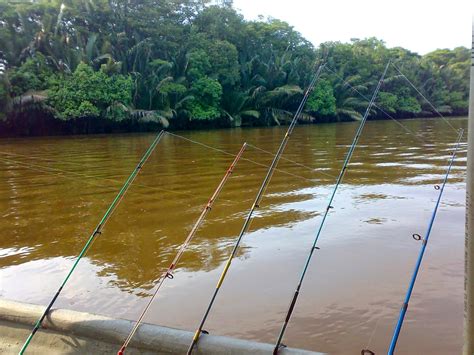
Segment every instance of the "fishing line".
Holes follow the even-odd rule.
[[[453,127],[451,123],[437,110],[431,102],[431,101],[427,99],[419,89],[408,79],[394,63],[392,63],[392,65],[398,72],[401,76],[405,78],[405,79],[412,87],[431,107],[450,127],[451,128],[457,133],[460,132],[454,127]]]
[[[425,140],[421,138],[421,134],[416,133],[411,130],[398,120],[396,119],[379,106],[375,104],[373,105],[378,108],[384,114],[395,122],[406,131],[412,135],[418,140],[426,144],[429,144]],[[328,70],[340,79],[348,86],[354,91],[360,95],[363,99],[370,100],[356,88],[352,86],[352,85],[333,70],[327,67],[326,69]],[[368,349],[374,336],[378,326],[380,318],[376,320],[376,321],[372,332],[365,349],[363,349],[361,353],[373,353]],[[429,102],[424,95],[415,88],[415,89],[425,100]],[[438,112],[437,112],[448,124],[452,128],[454,127]],[[399,70],[397,71],[408,80]],[[431,103],[430,104],[436,112],[437,111]],[[411,83],[410,83],[413,87],[415,86]],[[393,67],[395,65],[392,63]]]
[[[244,143],[223,177],[216,189],[203,209],[199,217],[192,228],[184,242],[180,247],[175,257],[169,267],[161,276],[158,280],[157,286],[152,296],[140,315],[118,353],[118,355],[123,355],[127,347],[138,329],[155,298],[166,279],[173,279],[174,277],[173,272],[186,249],[202,224],[205,218],[211,209],[216,199],[217,199],[225,184],[233,172],[234,169],[246,148],[248,144]]]
[[[281,342],[292,314],[299,295],[302,284],[315,249],[319,249],[316,245],[330,210],[333,208],[332,203],[338,188],[342,181],[353,153],[358,143],[372,106],[378,94],[390,64],[390,60],[386,66],[382,75],[378,82],[368,106],[357,130],[353,139],[353,141],[346,155],[345,160],[341,169],[328,203],[318,230],[308,255],[296,288],[291,301],[273,351],[273,354],[277,354],[281,346],[283,346]]]
[[[79,166],[84,167],[84,163],[75,162],[71,161],[63,160],[59,161],[54,159],[42,157],[27,155],[23,154],[15,153],[0,151],[0,154],[9,155],[16,157],[23,157],[27,158],[31,160],[41,160],[48,161],[54,163],[62,163],[75,165]]]
[[[394,330],[388,353],[388,355],[393,355],[404,320],[412,293],[427,245],[429,240],[430,234],[435,220],[442,196],[458,150],[460,146],[463,134],[463,130],[461,129],[458,136],[457,142],[454,148],[441,186],[435,184],[434,188],[439,191],[438,197],[431,217],[428,224],[427,230],[423,238],[418,234],[413,234],[413,238],[416,240],[421,241],[421,245],[419,253],[405,297],[404,302],[401,308],[396,326]]]
[[[45,318],[49,312],[69,279],[80,261],[89,248],[89,247],[96,237],[101,234],[104,226],[117,206],[120,202],[130,186],[154,150],[163,135],[164,131],[160,131],[142,157],[138,164],[127,179],[122,187],[108,208],[100,221],[92,233],[81,251],[77,257],[73,265],[48,305],[45,310],[35,324],[31,332],[20,350],[19,354],[24,354],[32,339],[41,326]]]
[[[107,168],[113,168],[115,169],[120,167],[101,164],[98,166],[92,165],[88,165],[87,162],[79,162],[64,160],[59,160],[55,159],[15,153],[0,151],[0,154],[11,156],[10,158],[13,159],[17,157],[26,158],[27,160],[34,161],[40,160],[54,164],[62,165],[66,164],[70,165],[79,166],[84,170],[95,170]],[[113,174],[112,178],[120,178],[127,177],[127,174]],[[83,176],[94,178],[102,178],[101,175],[94,176],[90,175],[85,175]],[[51,169],[55,169],[61,171],[65,171],[58,168],[47,166],[47,168]],[[79,173],[67,171],[69,173],[78,174],[82,174],[84,173]],[[106,172],[111,173],[111,169]],[[123,182],[118,180],[117,180],[117,182]],[[139,186],[136,183],[135,186]]]
[[[280,158],[288,142],[292,132],[305,105],[310,93],[313,89],[316,82],[320,76],[322,69],[324,65],[321,65],[314,76],[305,92],[297,110],[282,141],[261,185],[259,190],[245,220],[242,228],[234,245],[231,253],[225,265],[212,296],[201,321],[193,337],[193,339],[188,349],[187,354],[190,355],[197,343],[203,331],[203,327],[205,323],[220,289],[230,267],[233,259],[237,252],[239,246],[244,234],[247,232],[254,212],[259,206],[265,190],[270,181]]]
[[[94,186],[103,187],[102,185],[96,184],[91,183],[86,180],[81,180],[68,176],[63,175],[68,174],[75,175],[79,177],[83,177],[95,180],[99,179],[103,180],[117,183],[121,183],[121,181],[116,179],[99,176],[90,175],[76,172],[72,171],[64,170],[57,168],[35,164],[22,162],[15,160],[11,160],[7,158],[1,158],[0,156],[0,161],[10,162],[11,163],[34,170],[68,178],[72,180],[83,182],[87,183]],[[196,193],[192,193],[189,191],[185,192],[172,190],[160,187],[156,187],[137,183],[134,183],[134,187],[140,187],[145,189],[168,193],[178,195],[185,197],[197,197]],[[222,199],[223,201],[230,202],[234,202],[230,200]],[[42,169],[49,169],[54,171],[42,170]],[[119,177],[123,175],[116,175],[113,177]],[[143,194],[145,192],[137,192]],[[57,171],[58,173],[54,172]]]
[[[69,179],[75,181],[85,182],[85,183],[96,187],[100,187],[103,188],[103,185],[98,184],[94,183],[84,180],[80,180],[74,177],[68,176],[63,173],[58,173],[46,170],[44,170],[26,165],[21,165],[25,163],[20,163],[16,161],[13,161],[8,159],[0,158],[0,162],[1,161],[13,164],[19,166],[17,167],[26,168],[35,171],[43,173],[50,174],[54,176],[56,176]]]
[[[60,161],[54,159],[48,158],[43,158],[32,156],[20,154],[10,153],[0,151],[0,154],[16,156],[26,158],[29,160],[43,160],[60,165],[62,163],[72,164],[80,166],[84,169],[86,168],[90,170],[98,170],[99,168],[95,166],[88,166],[84,163],[80,163],[60,160]],[[117,182],[121,183],[122,181],[117,180],[113,180],[113,178],[120,178],[129,176],[124,174],[113,174],[112,179],[110,178],[103,177],[103,175],[90,175],[73,171],[65,170],[49,166],[44,166],[36,165],[29,163],[20,162],[26,164],[30,164],[34,166],[39,166],[44,168],[51,169],[59,171],[86,177],[93,178],[97,178],[106,179]],[[155,187],[149,186],[141,184],[135,183],[134,186],[140,186],[152,189],[158,189]],[[200,162],[206,159],[197,159],[192,162]],[[100,168],[112,168],[109,166],[101,165]],[[191,194],[189,191],[188,193],[190,196]],[[118,167],[111,167],[116,168]]]
[[[372,354],[376,354],[370,350],[369,349],[373,339],[376,333],[381,317],[379,317],[376,321],[372,332],[370,337],[366,345],[365,349],[363,349],[361,350],[361,354],[367,353]]]
[[[230,156],[235,157],[236,155],[234,154],[218,148],[213,147],[209,145],[190,139],[186,137],[175,134],[170,132],[166,132],[166,133],[175,137],[180,138],[189,142],[192,143],[205,147],[209,149],[214,150],[219,152]],[[309,181],[313,181],[313,179],[311,179],[279,169],[274,169],[277,171],[284,174],[302,179]],[[261,163],[255,161],[248,158],[242,158],[243,161],[247,161],[259,166],[264,167],[268,169],[269,167],[268,165]]]
[[[422,137],[421,139],[421,135],[411,130],[405,125],[388,113],[385,110],[375,103],[374,102],[373,106],[380,110],[383,113],[389,118],[399,125],[401,127],[420,141],[426,144],[428,144]],[[370,100],[369,98],[362,93],[341,76],[333,70],[327,67],[326,69],[332,73],[341,80],[355,92],[358,94],[363,98],[369,102]]]
[[[284,160],[290,162],[298,166],[302,167],[311,171],[317,173],[327,176],[327,177],[336,178],[336,176],[323,172],[319,171],[315,168],[305,165],[290,159],[283,157],[279,159]],[[255,149],[267,154],[274,156],[275,156],[275,154],[271,152],[258,147],[253,145],[249,143],[248,146]]]
[[[102,176],[98,175],[90,175],[67,170],[65,170],[49,166],[41,165],[33,163],[16,160],[10,160],[14,158],[0,158],[1,159],[5,161],[12,162],[30,167],[34,167],[44,169],[48,169],[54,172],[64,173],[92,179],[102,179],[111,181],[115,182],[119,182],[120,181],[116,180],[110,178],[106,178]],[[116,177],[121,177],[119,176],[113,176]]]

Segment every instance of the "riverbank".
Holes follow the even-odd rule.
[[[17,120],[0,121],[0,138],[19,137],[50,136],[86,135],[97,134],[113,134],[122,133],[155,132],[161,129],[166,129],[172,131],[189,131],[223,129],[230,129],[235,127],[229,119],[224,118],[212,121],[198,120],[188,120],[178,119],[165,124],[158,122],[145,122],[137,120],[125,120],[120,122],[112,121],[107,119],[87,118],[68,120],[59,120],[47,115],[39,114],[36,116],[32,116],[26,115]],[[344,122],[350,122],[350,119],[342,120],[338,120],[334,118],[324,117],[319,118],[306,116],[305,119],[300,120],[298,124],[322,124]],[[418,118],[434,118],[439,116],[424,111],[422,115],[414,115],[398,117],[393,117],[399,120]],[[278,126],[275,121],[271,121],[264,124],[243,125],[242,128]],[[460,112],[455,114],[445,114],[446,117],[457,117],[467,115],[467,113]],[[369,119],[372,120],[390,120],[387,116],[376,116]],[[286,122],[280,122],[282,126]]]
[[[28,349],[28,354],[114,354],[121,346],[133,325],[132,321],[107,317],[83,312],[78,312],[65,309],[54,309],[43,323],[43,327]],[[43,306],[0,299],[0,352],[6,354],[16,354],[27,337],[33,326],[44,310]],[[193,332],[147,324],[143,324],[138,330],[126,353],[135,354],[180,354],[185,353],[193,337]],[[213,335],[205,335],[201,339],[195,353],[212,355],[216,354],[268,354],[272,352],[273,345]],[[321,353],[297,349],[285,348],[281,350],[281,355],[317,355]]]

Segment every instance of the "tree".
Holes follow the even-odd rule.
[[[248,91],[246,92],[240,92],[236,91],[229,95],[224,96],[222,104],[223,108],[223,113],[232,121],[232,126],[237,127],[244,125],[251,125],[253,122],[245,122],[245,119],[252,119],[259,120],[261,113],[250,105],[252,101]]]
[[[48,88],[50,78],[53,74],[53,70],[48,65],[45,58],[41,53],[37,53],[33,58],[28,58],[21,66],[16,69],[11,71],[10,76],[10,81],[12,86],[11,93],[15,96],[19,96],[30,91],[35,91],[44,90]]]
[[[336,113],[336,100],[331,83],[327,80],[324,79],[319,81],[314,89],[311,93],[308,99],[306,106],[307,111],[314,115],[329,116],[334,116]]]
[[[55,81],[55,86],[48,91],[48,102],[55,111],[55,116],[60,119],[65,120],[80,118],[91,118],[106,117],[116,120],[124,119],[124,116],[118,116],[116,110],[114,116],[107,115],[107,109],[113,105],[119,103],[125,106],[131,105],[131,99],[132,83],[131,78],[121,75],[116,75],[108,76],[102,71],[95,71],[85,63],[81,63],[77,67],[72,76],[61,77],[57,77]]]
[[[206,77],[202,77],[192,84],[191,91],[193,95],[193,99],[189,101],[186,105],[190,113],[190,117],[193,119],[202,120],[212,120],[218,118],[221,114],[219,106],[222,94],[222,87],[217,80]]]
[[[29,2],[12,2],[0,0],[0,44],[9,67],[0,80],[0,116],[8,120],[18,119],[16,112],[34,107],[27,124],[39,116],[69,121],[73,126],[75,118],[82,117],[106,119],[117,122],[127,118],[131,128],[137,121],[166,122],[187,129],[190,120],[201,120],[200,125],[263,125],[284,123],[293,116],[307,87],[320,63],[326,62],[326,70],[309,98],[304,115],[309,123],[320,117],[332,121],[360,119],[368,103],[360,94],[371,95],[389,58],[439,110],[446,114],[463,114],[467,112],[470,51],[462,47],[451,50],[437,50],[422,56],[400,47],[387,48],[383,40],[375,38],[353,39],[347,43],[327,42],[316,48],[288,23],[271,17],[248,21],[234,8],[231,1],[180,0],[107,1],[38,0]],[[396,117],[435,115],[433,108],[391,67],[376,104]],[[384,118],[383,110],[373,108],[369,118]]]

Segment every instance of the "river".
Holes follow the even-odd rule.
[[[432,186],[441,182],[457,134],[441,119],[414,119],[402,121],[406,128],[420,135],[414,136],[392,121],[371,121],[367,123],[344,180],[337,194],[304,283],[300,297],[283,342],[289,346],[337,354],[359,354],[362,348],[369,348],[377,353],[386,352],[420,246],[412,237],[412,233],[424,233],[438,193]],[[0,139],[0,297],[46,305],[59,285],[106,208],[153,138],[152,134]],[[73,275],[55,306],[135,320],[153,291],[158,276],[167,267],[234,157],[221,151],[236,154],[244,141],[268,151],[275,152],[287,127],[175,132],[220,150],[212,149],[169,135],[163,138],[124,199]],[[205,327],[210,333],[274,343],[338,172],[357,126],[355,122],[296,127],[281,161],[251,226],[232,265]],[[460,354],[462,346],[465,185],[466,146],[463,142],[448,183],[397,347],[399,354]],[[245,217],[272,157],[250,146],[234,172],[177,269],[174,279],[166,281],[144,322],[191,330],[196,328]],[[451,118],[450,123],[457,128],[467,126],[467,118]]]

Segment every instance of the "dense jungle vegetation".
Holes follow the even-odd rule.
[[[0,129],[11,134],[81,133],[154,129],[160,126],[181,129],[282,124],[288,120],[297,107],[304,89],[320,63],[324,60],[333,72],[326,70],[306,105],[303,122],[322,122],[359,119],[368,103],[346,84],[344,80],[369,97],[388,60],[392,59],[443,114],[465,114],[468,107],[469,50],[461,47],[453,50],[441,49],[422,56],[402,48],[387,48],[383,41],[375,38],[353,39],[350,43],[328,42],[315,47],[287,23],[273,18],[248,21],[233,8],[232,1],[221,1],[218,6],[204,0],[81,0],[14,2],[0,0]],[[434,110],[392,69],[377,100],[377,105],[396,117],[431,116]],[[374,108],[370,118],[385,118],[380,110]]]

